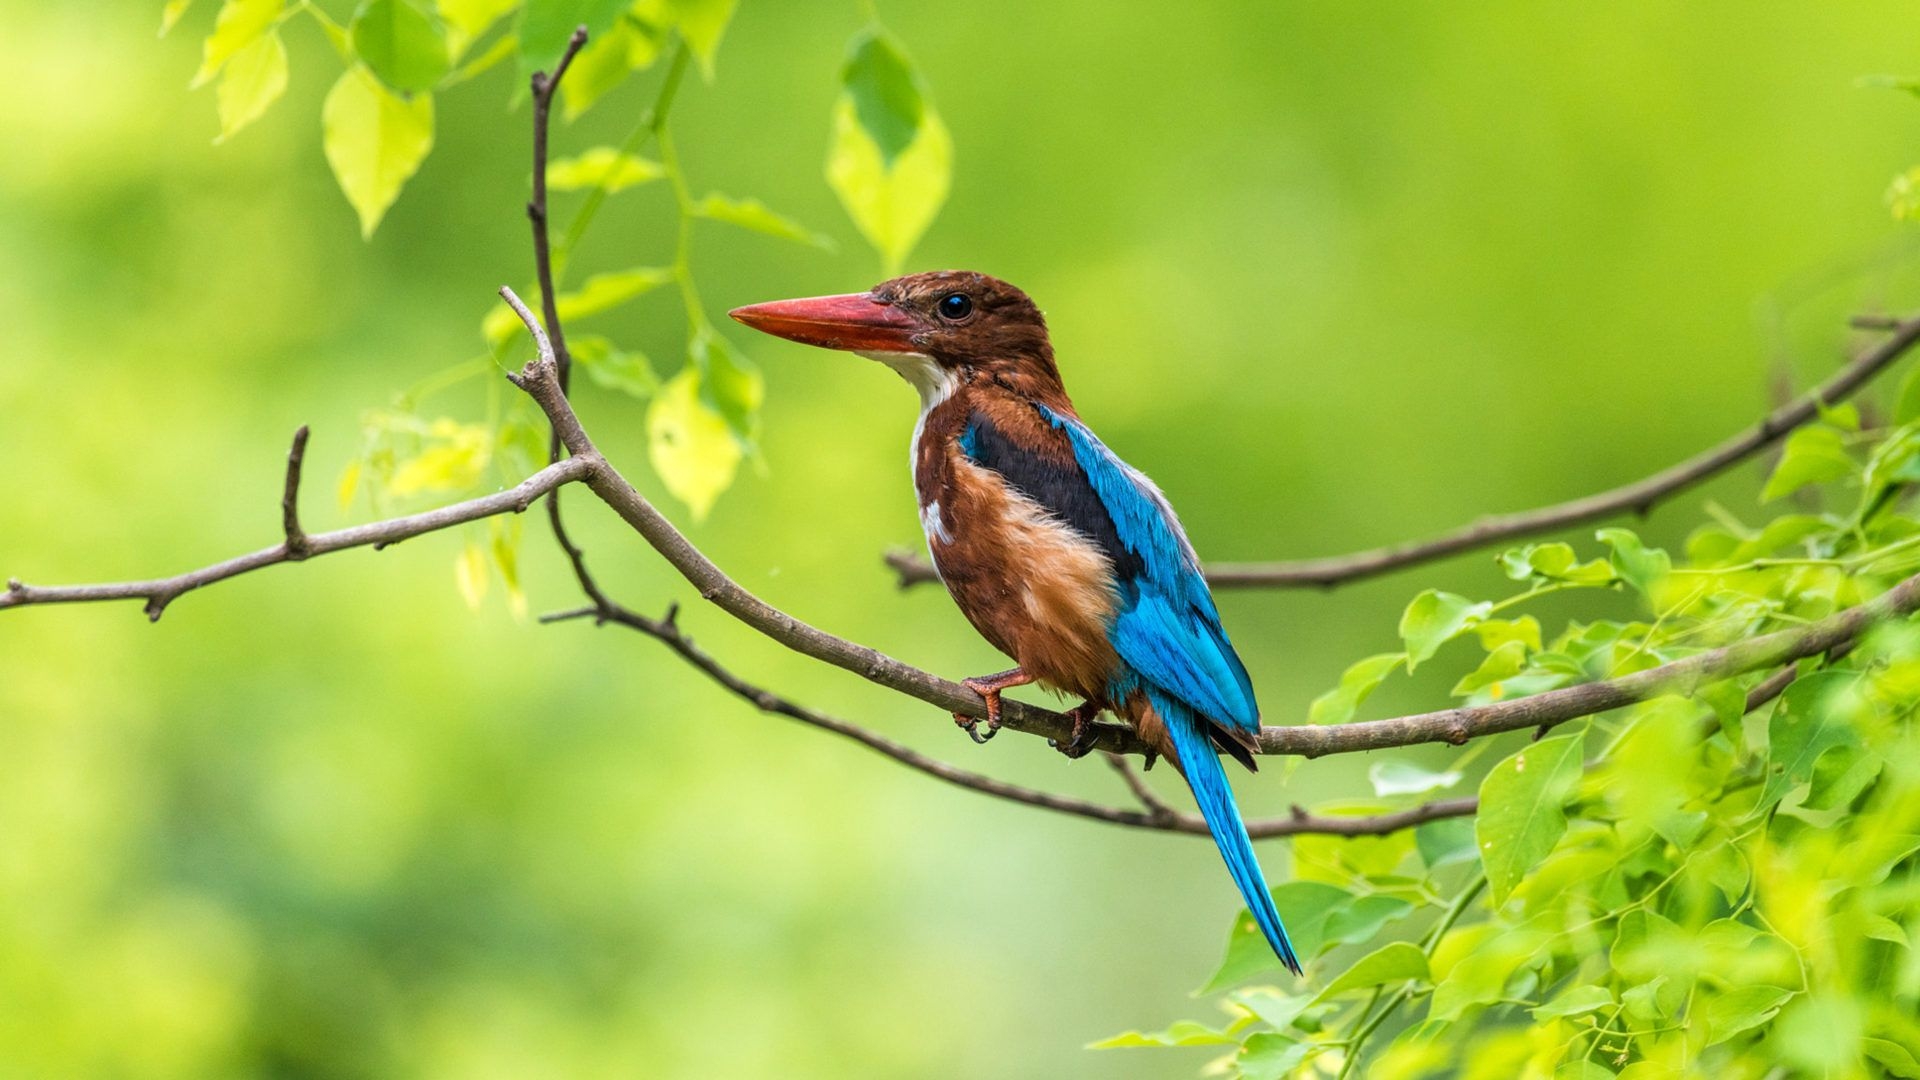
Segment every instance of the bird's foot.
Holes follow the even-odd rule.
[[[1049,744],[1070,759],[1077,759],[1086,755],[1097,741],[1094,722],[1105,707],[1100,701],[1088,700],[1065,713],[1073,722],[1069,739],[1063,744],[1056,740],[1049,740]]]
[[[980,730],[981,720],[961,713],[953,713],[956,724],[977,744],[984,744],[994,737],[1002,725],[1001,691],[1011,687],[1031,683],[1033,678],[1017,668],[994,675],[963,679],[961,684],[977,693],[983,700],[986,714],[984,735]]]

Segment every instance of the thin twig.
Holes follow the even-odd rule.
[[[1889,335],[1814,388],[1769,413],[1753,426],[1694,456],[1640,480],[1588,496],[1523,512],[1485,517],[1466,526],[1430,538],[1330,557],[1266,562],[1211,563],[1206,569],[1208,582],[1217,588],[1330,587],[1417,565],[1492,544],[1545,533],[1630,511],[1644,514],[1661,501],[1756,454],[1817,416],[1821,407],[1842,401],[1920,342],[1920,318],[1910,318],[1888,327]],[[897,573],[902,588],[938,580],[930,564],[917,555],[896,551],[886,554],[885,563]]]
[[[532,229],[536,269],[544,317],[558,368],[558,379],[563,392],[569,387],[571,360],[558,314],[549,239],[547,189],[548,148],[552,99],[561,81],[588,38],[588,28],[582,24],[574,30],[552,74],[537,71],[530,76],[533,119],[533,155],[532,196],[526,208]]]
[[[1136,799],[1145,808],[1149,815],[1159,819],[1170,819],[1178,817],[1178,813],[1168,804],[1161,799],[1142,775],[1134,769],[1127,757],[1107,752],[1103,757],[1120,776]]]
[[[535,500],[559,486],[584,479],[596,464],[590,459],[573,458],[546,467],[510,489],[416,514],[305,536],[305,554],[296,556],[286,542],[171,577],[118,583],[64,586],[32,586],[13,578],[0,596],[0,609],[30,605],[138,599],[146,600],[145,614],[156,622],[169,604],[183,593],[265,567],[361,546],[382,547],[417,536],[500,514],[524,512]]]
[[[303,424],[295,433],[288,456],[281,508],[284,543],[290,561],[304,560],[311,552],[311,544],[300,524],[298,502],[305,452],[309,437],[309,427]]]

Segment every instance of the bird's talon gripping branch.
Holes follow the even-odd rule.
[[[986,732],[983,736],[977,728],[981,720],[959,713],[954,714],[956,724],[963,729],[976,744],[984,744],[994,737],[1002,725],[1001,692],[1008,688],[1032,683],[1035,678],[1018,667],[998,674],[963,679],[962,684],[980,696],[984,704]]]
[[[1072,720],[1072,727],[1069,739],[1064,743],[1050,739],[1049,744],[1071,760],[1077,760],[1091,751],[1097,740],[1094,722],[1105,708],[1104,704],[1096,700],[1087,700],[1064,714]]]

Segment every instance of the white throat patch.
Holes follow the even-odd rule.
[[[909,463],[917,484],[917,468],[920,457],[920,446],[927,418],[933,409],[948,400],[958,387],[959,380],[955,373],[942,367],[933,357],[919,353],[879,352],[863,352],[859,354],[888,366],[915,388],[921,398],[921,409],[913,431]],[[951,535],[942,517],[940,504],[935,500],[921,507],[921,522],[931,548],[934,543],[951,543]]]

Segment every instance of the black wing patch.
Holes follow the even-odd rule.
[[[1110,559],[1121,582],[1130,582],[1144,572],[1144,560],[1123,544],[1111,515],[1086,475],[1071,458],[1063,465],[1020,447],[981,412],[974,411],[959,441],[962,452],[975,464],[997,473],[1011,486],[1097,545]]]

